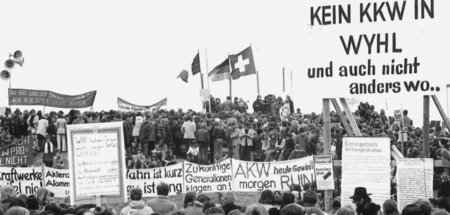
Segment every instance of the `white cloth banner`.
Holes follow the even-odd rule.
[[[129,196],[129,190],[135,187],[140,187],[143,192],[143,197],[157,197],[156,187],[160,182],[164,182],[169,185],[169,195],[175,195],[183,193],[183,163],[179,163],[174,165],[164,167],[149,169],[131,169],[127,170],[126,177],[125,185],[127,186],[127,196]]]
[[[44,167],[43,170],[44,182],[44,186],[49,190],[55,194],[55,197],[62,198],[69,196],[70,192],[70,180],[71,182],[70,174],[68,169],[57,169],[46,167]]]
[[[29,195],[33,194],[39,188],[43,187],[42,180],[43,180],[42,167],[27,167],[23,168],[7,167],[0,167],[0,187],[3,186],[10,185],[15,188],[18,193]]]
[[[298,184],[302,186],[307,183],[311,183],[315,181],[314,172],[313,156],[309,156],[301,159],[273,162],[254,162],[242,161],[233,159],[233,170],[234,190],[237,191],[247,192],[262,191],[266,189],[277,190],[289,190],[289,186],[292,184]]]
[[[211,165],[200,165],[193,163],[185,161],[184,164],[184,174],[185,192],[195,191],[196,192],[217,192],[232,191],[232,182],[231,159],[227,159],[219,163]]]

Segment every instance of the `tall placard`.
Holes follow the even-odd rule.
[[[348,197],[352,196],[356,187],[366,187],[368,193],[371,193],[372,200],[377,204],[382,205],[386,199],[390,198],[390,138],[360,137],[343,138],[342,163],[342,196],[341,205],[353,205],[352,200]]]
[[[71,191],[70,192],[71,202],[76,202],[76,200],[87,197],[114,196],[120,196],[126,199],[125,173],[124,144],[123,129],[122,122],[110,122],[112,123],[67,125],[67,132],[69,148],[69,168],[72,175]]]

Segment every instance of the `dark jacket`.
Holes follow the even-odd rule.
[[[221,138],[221,139],[225,140],[226,138],[226,136],[224,128],[221,126],[215,126],[212,133],[212,137],[215,139]]]
[[[197,143],[206,143],[204,144],[209,145],[210,141],[210,135],[208,130],[201,128],[197,131],[196,135],[196,139]]]

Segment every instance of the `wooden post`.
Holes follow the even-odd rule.
[[[283,81],[282,79],[283,89],[283,93],[285,93],[285,69],[283,66],[282,71],[282,75]]]
[[[324,97],[323,102],[323,121],[324,141],[324,154],[329,155],[331,154],[331,136],[330,115],[330,99]],[[327,190],[324,192],[325,196],[324,200],[325,204],[325,212],[327,212],[331,211],[332,207],[332,195],[333,191],[331,190]]]
[[[429,137],[430,123],[429,119],[430,105],[430,96],[428,95],[424,95],[424,101],[423,124],[423,155],[421,155],[425,158],[428,158],[429,154]]]
[[[440,114],[442,119],[443,119],[443,125],[444,123],[449,130],[450,128],[450,124],[449,120],[446,115],[439,101],[435,95],[432,95],[432,98]]]
[[[259,76],[259,71],[256,71],[257,86],[257,94],[260,95],[260,91]]]
[[[102,205],[101,206],[102,202],[101,196],[97,196],[95,197],[96,199],[96,206],[101,207]]]
[[[331,101],[344,127],[346,131],[349,136],[354,136],[354,133],[351,128],[348,122],[347,121],[347,117],[343,114],[339,105],[336,99],[334,98],[332,98]]]
[[[350,122],[350,124],[353,130],[355,136],[362,136],[361,131],[360,133],[359,127],[358,127],[354,118],[352,112],[351,112],[346,100],[344,99],[346,98],[340,98],[340,100],[344,108],[346,115],[348,118]]]

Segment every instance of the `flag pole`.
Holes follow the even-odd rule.
[[[291,88],[291,95],[290,96],[292,100],[293,98],[293,81],[292,70],[290,70],[290,74]]]
[[[285,93],[285,69],[283,66],[282,71],[282,75],[283,81],[282,79],[283,89],[283,93]]]
[[[229,70],[229,93],[231,100],[232,98],[232,82],[231,67],[232,69],[230,59],[230,55],[228,54]]]
[[[201,85],[201,89],[204,89],[203,74],[200,68],[200,77]],[[199,49],[196,51],[198,51],[197,55],[199,55]]]
[[[259,71],[256,71],[257,86],[257,94],[260,95],[259,79]]]
[[[209,72],[208,65],[207,50],[207,48],[205,48],[205,59],[206,63],[207,83],[207,88],[210,93],[210,98],[209,96],[208,103],[209,111],[212,112],[211,107],[211,94],[210,85],[208,73]]]

